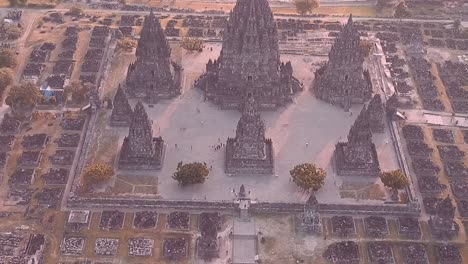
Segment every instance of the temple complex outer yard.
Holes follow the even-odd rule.
[[[237,263],[242,258],[254,264],[257,257],[267,264],[312,263],[412,263],[464,263],[468,258],[465,229],[468,209],[467,156],[466,101],[463,63],[443,63],[447,59],[456,60],[468,43],[440,25],[410,21],[353,21],[350,16],[342,40],[334,41],[343,27],[338,23],[320,21],[274,20],[264,0],[242,0],[235,18],[246,19],[255,10],[260,12],[249,26],[233,23],[231,32],[247,34],[250,38],[234,40],[246,50],[224,48],[224,59],[249,64],[249,73],[224,62],[229,72],[241,72],[238,85],[217,87],[215,93],[194,85],[221,52],[220,29],[224,18],[167,16],[160,23],[152,13],[146,30],[140,33],[141,17],[99,14],[74,20],[61,14],[44,15],[51,19],[65,18],[62,22],[47,22],[19,41],[21,63],[17,75],[25,80],[37,75],[40,83],[53,71],[66,72],[67,78],[95,82],[100,90],[90,90],[88,104],[82,109],[68,102],[66,110],[41,105],[33,119],[22,123],[6,115],[1,121],[3,178],[0,235],[0,261],[43,257],[39,263],[127,263]],[[225,145],[228,137],[241,163],[247,161],[262,162],[267,153],[265,145],[272,141],[274,168],[272,175],[231,175],[226,172]],[[364,66],[371,74],[367,80],[380,97],[363,107],[359,100],[350,100],[346,82],[351,75],[362,73],[360,39],[373,44]],[[312,195],[299,189],[290,179],[289,172],[296,164],[313,162],[328,172],[324,186]],[[204,184],[181,187],[171,178],[180,160],[186,163],[194,161],[206,162],[211,171]],[[87,191],[80,187],[83,166],[96,162],[112,164],[117,174],[108,182]],[[395,201],[375,173],[376,169],[387,170],[402,169],[410,178],[411,186],[400,193],[400,202]],[[212,37],[201,52],[186,52],[174,38],[170,41],[172,66],[169,62],[164,34],[187,33]],[[249,85],[271,65],[255,63],[271,55],[268,62],[281,58],[281,80],[287,85],[272,89],[256,84],[254,94]],[[136,60],[134,53],[117,50],[115,37],[124,34],[145,34],[136,52],[140,57],[131,70],[133,77],[127,77],[128,66]],[[311,91],[315,71],[323,66],[333,42],[334,51],[328,67],[335,70],[326,74],[320,96]],[[266,24],[271,52],[259,58],[256,30],[264,33]],[[344,176],[337,176],[336,154],[341,145],[343,152]],[[393,103],[399,112],[394,122],[388,122],[384,115]],[[37,51],[46,40],[58,44],[52,53]],[[56,62],[56,58],[68,57],[70,49],[74,67]],[[342,63],[355,63],[357,71],[337,70]],[[224,109],[218,98],[238,105],[236,110]],[[279,68],[270,67],[266,82],[271,81]],[[182,85],[169,85],[163,89],[155,84],[170,83],[171,77]],[[183,67],[181,78],[166,69]],[[277,110],[256,111],[273,102]],[[109,105],[120,83],[121,88],[111,110]],[[367,92],[355,97],[367,101],[371,98]],[[29,56],[30,50],[35,54],[48,54],[42,63],[40,56]],[[447,48],[437,48],[445,35]],[[300,91],[291,75],[303,83]],[[130,21],[132,28],[116,28]],[[363,167],[362,175],[348,176]],[[370,86],[355,85],[353,92]],[[325,104],[331,97],[338,105]],[[335,82],[333,89],[327,90],[327,83]],[[127,144],[123,154],[121,148],[125,137]],[[238,98],[232,100],[232,90],[236,90]],[[357,28],[368,36],[358,37]],[[256,101],[252,94],[266,97]],[[162,59],[155,64],[152,55]],[[389,107],[384,109],[379,99]]]
[[[319,166],[325,168],[328,174],[324,188],[317,193],[318,200],[329,203],[340,203],[340,189],[347,189],[341,195],[346,197],[356,188],[373,196],[373,200],[385,200],[385,190],[377,178],[369,182],[357,180],[353,186],[343,183],[343,179],[334,174],[331,163],[335,142],[346,139],[347,131],[359,113],[361,106],[356,106],[348,113],[338,108],[319,101],[307,90],[294,97],[294,103],[274,111],[263,111],[262,115],[266,123],[266,135],[273,140],[275,155],[275,175],[231,177],[224,172],[224,148],[215,151],[216,146],[224,142],[227,138],[235,135],[235,126],[240,114],[235,110],[220,110],[218,106],[204,99],[201,91],[192,88],[194,80],[201,72],[202,64],[209,59],[215,59],[219,53],[220,44],[207,44],[205,51],[198,53],[184,53],[181,59],[185,77],[183,83],[182,95],[174,100],[165,100],[147,108],[148,115],[153,121],[153,130],[156,136],[161,135],[167,143],[165,161],[161,171],[141,172],[122,171],[117,173],[127,177],[133,175],[155,175],[158,180],[158,196],[164,199],[189,199],[226,200],[235,198],[230,190],[244,184],[252,193],[252,197],[262,201],[287,201],[291,202],[304,201],[307,196],[290,181],[289,171],[297,164],[313,161]],[[196,161],[205,161],[212,169],[208,179],[204,184],[196,186],[181,187],[171,178],[179,161],[187,162]],[[374,139],[383,170],[392,170],[398,167],[387,125],[385,134],[377,134]],[[297,77],[304,82],[304,87],[311,87],[311,74],[315,68],[309,65],[324,59],[320,57],[308,57],[293,55],[283,55],[282,60],[291,60]],[[99,142],[104,142],[98,151],[99,155],[90,154],[94,157],[112,157],[117,151],[115,142],[117,135],[110,140],[106,140],[108,133],[103,132]],[[109,82],[115,83],[121,76],[127,56],[115,56],[113,64],[119,67],[113,68],[108,78]],[[127,132],[127,128],[119,128],[113,133],[118,133],[119,143]],[[99,116],[99,124],[108,124],[109,112]],[[362,199],[368,199],[362,193]],[[113,145],[108,149],[106,144]],[[354,199],[344,199],[350,202]],[[105,130],[112,129],[106,126]]]

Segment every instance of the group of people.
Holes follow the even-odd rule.
[[[215,145],[210,145],[210,146],[214,151],[218,151],[219,150],[226,145],[224,143],[220,143]]]

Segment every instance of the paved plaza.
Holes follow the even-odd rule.
[[[219,55],[220,44],[208,44],[204,52],[184,54],[182,62],[184,74],[182,95],[174,99],[161,101],[151,106],[145,105],[148,115],[153,121],[153,129],[155,136],[161,135],[167,145],[163,167],[161,171],[144,172],[140,175],[153,175],[158,178],[158,193],[163,199],[228,200],[235,199],[232,189],[244,184],[251,193],[252,198],[261,201],[281,201],[292,202],[305,201],[307,194],[302,192],[290,179],[289,172],[295,165],[306,162],[312,162],[325,169],[328,174],[325,185],[316,195],[320,203],[336,203],[353,202],[355,199],[340,199],[339,190],[343,183],[343,179],[335,175],[332,168],[331,160],[335,145],[339,140],[346,141],[347,134],[362,106],[354,106],[350,112],[344,112],[342,109],[317,100],[308,89],[311,84],[314,68],[317,62],[325,59],[321,57],[303,57],[296,55],[282,55],[282,61],[291,60],[297,78],[303,82],[305,89],[295,97],[294,103],[274,111],[262,111],[266,126],[266,137],[273,139],[275,166],[275,175],[263,176],[229,176],[224,171],[224,148],[215,151],[213,147],[226,142],[227,137],[235,137],[235,129],[241,113],[234,110],[222,110],[216,105],[204,99],[202,91],[193,88],[193,82],[204,68],[204,63],[210,58],[214,59]],[[197,161],[206,162],[212,169],[206,183],[181,188],[171,177],[179,161],[188,162]],[[382,170],[398,169],[394,150],[387,127],[384,134],[373,134]],[[119,128],[120,144],[128,132],[127,128]],[[371,203],[382,203],[382,201],[367,201]],[[136,100],[131,100],[132,107],[136,104]],[[377,182],[379,178],[369,180]]]

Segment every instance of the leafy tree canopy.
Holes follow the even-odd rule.
[[[34,107],[38,101],[42,100],[43,98],[42,94],[39,92],[39,88],[32,83],[23,83],[25,84],[16,85],[11,88],[9,93],[6,99],[6,104],[13,108],[18,107]]]
[[[315,164],[306,163],[295,166],[290,172],[290,174],[294,183],[295,183],[301,188],[305,190],[309,190],[316,191],[320,189],[323,185],[326,177],[326,173],[323,169],[318,167]]]
[[[394,17],[397,18],[408,18],[412,16],[412,14],[409,10],[408,6],[406,5],[405,1],[400,1],[396,7],[395,6],[395,10]]]
[[[195,162],[186,164],[183,164],[183,162],[179,162],[176,171],[173,176],[173,179],[179,182],[179,184],[183,186],[183,185],[203,183],[206,179],[209,173],[209,170],[206,163]]]
[[[16,54],[14,50],[6,48],[7,49],[1,49],[0,52],[0,68],[6,67],[10,68],[14,68],[17,64],[16,58]]]
[[[92,186],[93,185],[105,182],[111,179],[114,174],[114,172],[113,168],[109,164],[103,163],[95,163],[87,165],[84,169],[83,174],[83,185],[86,189]]]
[[[11,85],[13,81],[13,74],[11,69],[7,68],[0,68],[0,97],[4,92],[7,86]]]
[[[189,37],[185,36],[187,37],[183,37],[181,41],[181,47],[189,51],[202,51],[204,47],[203,39],[194,37]]]
[[[133,39],[127,38],[123,38],[119,40],[118,39],[117,46],[118,48],[128,52],[134,50],[132,49],[136,47],[136,43]]]
[[[401,170],[395,170],[391,171],[383,172],[380,175],[381,180],[385,186],[394,190],[399,190],[403,189],[408,186],[409,186],[410,183],[408,178],[403,173]]]
[[[312,10],[319,7],[319,1],[317,0],[295,0],[294,3],[297,13],[301,14],[299,15],[304,15],[312,12]]]

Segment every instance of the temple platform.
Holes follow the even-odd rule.
[[[226,146],[226,165],[225,172],[232,175],[250,175],[273,174],[274,172],[273,145],[270,139],[265,140],[265,153],[266,158],[264,159],[246,160],[248,159],[237,159],[233,158],[233,149],[234,139],[228,138]]]
[[[346,160],[345,154],[345,150],[348,144],[349,143],[343,142],[338,142],[336,146],[333,158],[334,167],[338,176],[357,176],[374,177],[378,177],[380,172],[380,168],[376,148],[373,143],[370,150],[372,159],[367,163],[353,163]]]
[[[149,158],[143,157],[132,157],[128,156],[129,151],[126,151],[129,147],[128,137],[124,139],[122,147],[118,161],[118,168],[122,170],[160,170],[163,164],[165,151],[164,140],[160,138],[153,138],[153,143],[156,150],[154,156]]]

